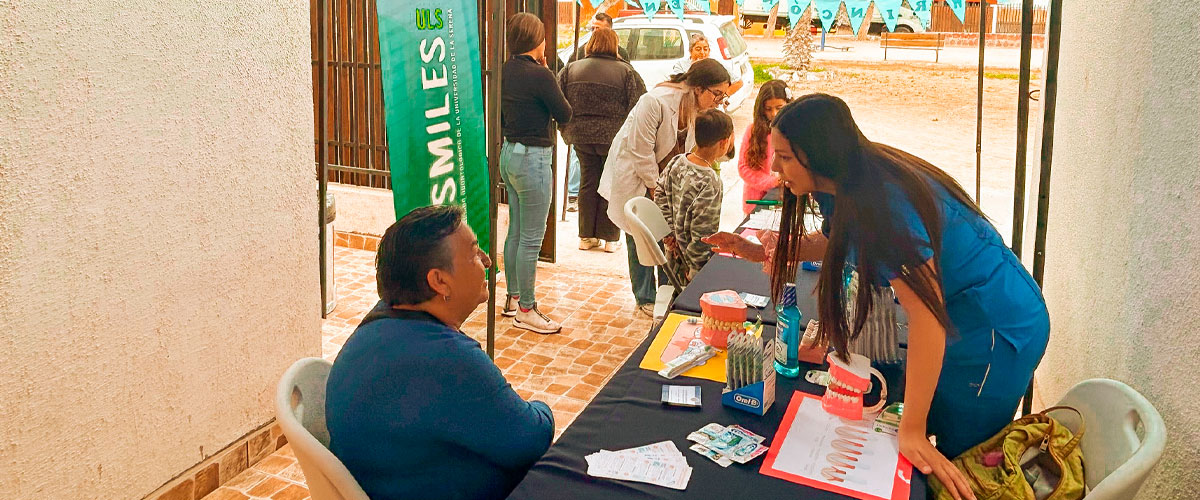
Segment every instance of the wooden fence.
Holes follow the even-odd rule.
[[[329,181],[355,185],[391,189],[384,114],[375,0],[325,0],[330,2],[331,17],[326,42],[328,57],[326,68],[328,72],[326,93],[328,121]],[[317,44],[320,2],[310,0],[314,102],[314,114],[316,121],[322,118],[316,115],[320,98],[319,81],[321,68]],[[320,139],[314,127],[314,146],[319,145]],[[314,160],[319,163],[319,158],[314,147]]]
[[[976,2],[968,2],[965,14],[966,22],[959,21],[948,4],[944,1],[936,1],[931,7],[931,22],[929,31],[938,32],[961,33],[977,33],[979,26],[980,4]],[[1021,9],[993,5],[988,8],[985,33],[1021,33]],[[1045,33],[1046,29],[1047,11],[1043,8],[1034,8],[1034,26],[1033,33]]]

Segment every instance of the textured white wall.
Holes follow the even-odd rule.
[[[0,496],[7,499],[92,498],[139,498],[273,417],[272,392],[281,372],[296,358],[320,354],[317,199],[312,156],[313,123],[308,3],[288,0],[100,0],[78,1],[4,0],[0,5]]]
[[[1075,383],[1088,378],[1107,377],[1124,381],[1145,395],[1162,412],[1170,435],[1166,455],[1139,498],[1191,500],[1200,495],[1200,370],[1196,370],[1200,352],[1200,158],[1200,4],[1192,2],[1065,2],[1048,234],[1045,292],[1052,319],[1051,343],[1038,375],[1045,402],[1050,405]]]

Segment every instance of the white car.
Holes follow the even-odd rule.
[[[619,37],[620,45],[628,52],[632,65],[642,78],[648,89],[668,79],[676,63],[689,58],[689,41],[692,34],[702,34],[709,41],[710,57],[722,63],[730,73],[732,82],[742,81],[743,86],[729,98],[727,110],[733,110],[740,106],[754,90],[754,75],[746,44],[735,24],[733,16],[699,15],[685,15],[682,21],[674,13],[660,12],[651,21],[643,15],[615,18],[613,28]],[[564,65],[571,56],[572,48],[568,47],[559,51],[558,56]],[[590,37],[590,33],[579,36],[579,46],[583,47]]]

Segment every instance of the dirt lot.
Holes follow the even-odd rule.
[[[794,97],[819,91],[841,97],[849,104],[860,127],[870,140],[899,147],[925,159],[950,173],[973,197],[976,189],[976,104],[977,74],[973,68],[959,68],[911,62],[895,63],[820,61],[815,81],[803,81],[793,86]],[[1016,135],[1017,82],[1015,72],[996,72],[984,80],[981,194],[983,208],[1007,240],[1011,233]],[[727,189],[726,215],[738,206],[728,198],[741,199],[741,184],[732,168],[723,171]],[[734,113],[739,134],[750,121],[752,100]],[[1040,113],[1033,101],[1031,112],[1031,129]],[[1031,134],[1031,147],[1036,147]]]

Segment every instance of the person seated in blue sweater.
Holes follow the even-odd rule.
[[[455,205],[417,208],[392,225],[381,239],[376,259],[378,293],[381,299],[346,342],[333,364],[327,384],[326,415],[332,450],[372,499],[498,499],[506,497],[528,470],[549,448],[554,429],[552,412],[544,402],[522,400],[476,341],[459,331],[464,320],[489,297],[484,273],[492,264],[464,219],[464,211]]]

